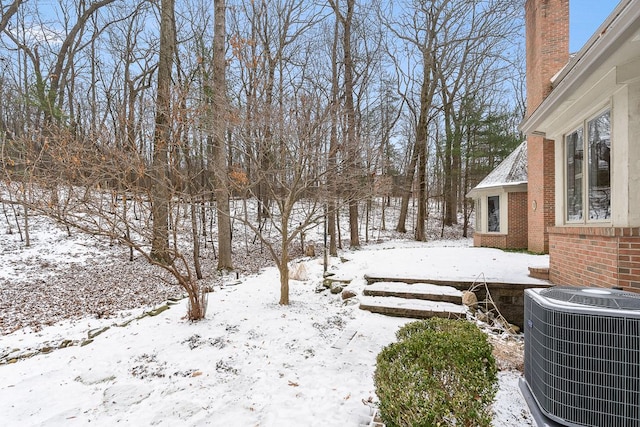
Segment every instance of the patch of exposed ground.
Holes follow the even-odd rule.
[[[33,223],[34,240],[29,248],[24,247],[17,234],[0,236],[0,261],[12,267],[13,274],[8,277],[0,277],[0,335],[8,334],[22,328],[30,328],[36,331],[60,321],[85,317],[108,318],[115,316],[119,311],[156,306],[171,298],[180,298],[184,293],[175,280],[167,271],[150,264],[137,253],[130,262],[128,248],[76,233],[70,236],[58,235],[58,241],[37,240],[37,231],[57,227],[44,218],[34,218]],[[257,245],[250,245],[243,242],[242,246],[234,249],[234,261],[239,266],[234,273],[241,275],[255,273],[269,264],[267,251]],[[200,284],[214,287],[221,279],[216,269],[217,260],[210,247],[201,249],[203,254],[200,260],[204,277]],[[69,246],[80,248],[77,254],[60,254]]]
[[[499,368],[501,371],[512,370],[523,372],[524,368],[524,342],[521,334],[513,336],[507,335],[499,335],[489,334],[489,340],[493,347],[493,353]]]

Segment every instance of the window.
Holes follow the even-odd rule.
[[[566,137],[566,146],[567,160],[566,165],[567,177],[566,186],[567,218],[568,221],[577,221],[582,220],[583,207],[582,202],[582,182],[583,146],[583,130],[580,128]]]
[[[588,186],[589,220],[596,220],[609,219],[611,214],[610,206],[610,114],[608,111],[588,122],[589,162],[588,166],[589,180]]]
[[[566,169],[566,218],[568,222],[577,222],[607,220],[611,216],[610,203],[610,111],[608,110],[588,121],[585,126],[579,128],[565,137]],[[585,157],[585,128],[586,130],[587,152]],[[586,206],[588,217],[584,215]]]
[[[491,196],[487,198],[488,204],[488,232],[500,232],[500,225],[499,202],[499,196]]]

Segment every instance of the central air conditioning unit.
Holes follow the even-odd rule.
[[[634,293],[602,288],[566,287],[554,287],[545,289],[526,289],[525,294],[524,326],[525,332],[524,366],[525,372],[521,387],[534,416],[542,414],[543,422],[536,416],[539,425],[550,425],[609,427],[640,427],[640,295]]]

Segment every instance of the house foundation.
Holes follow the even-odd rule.
[[[550,245],[550,281],[558,285],[566,285],[612,287],[619,288],[630,291],[640,291],[640,227],[551,227],[549,231]]]

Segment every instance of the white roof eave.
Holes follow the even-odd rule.
[[[477,196],[484,194],[496,192],[508,193],[513,192],[526,192],[528,189],[528,181],[523,181],[521,182],[516,182],[507,184],[491,185],[484,186],[480,187],[475,187],[466,194],[466,197],[472,199]]]

